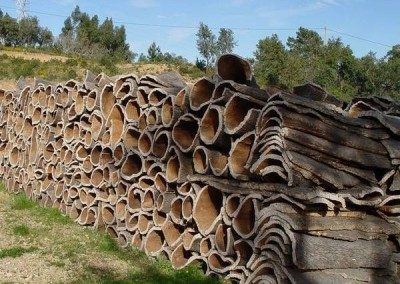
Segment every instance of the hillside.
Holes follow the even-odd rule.
[[[170,71],[176,71],[180,73],[185,81],[191,82],[205,74],[191,64],[177,65],[166,63],[130,63],[118,64],[95,62],[78,57],[64,56],[40,52],[36,52],[12,50],[0,50],[0,62],[2,66],[2,70],[0,70],[0,88],[7,89],[14,89],[17,81],[20,76],[24,76],[28,82],[33,82],[34,77],[56,82],[62,81],[66,81],[70,79],[83,80],[87,70],[97,73],[103,72],[109,75],[134,73],[139,76],[147,74],[158,74]]]

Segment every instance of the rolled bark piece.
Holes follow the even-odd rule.
[[[155,226],[160,227],[164,226],[164,225],[169,219],[169,215],[166,214],[160,211],[156,210],[154,210],[153,213],[153,221]]]
[[[93,225],[95,222],[97,218],[97,208],[91,207],[84,207],[81,212],[78,218],[78,224],[83,225]]]
[[[245,96],[251,101],[260,104],[261,106],[265,105],[271,95],[265,90],[260,89],[258,86],[249,86],[238,83],[231,80],[222,81],[217,84],[213,92],[212,99],[213,103],[219,103],[217,104],[226,103],[230,99],[232,95],[236,93],[240,93]]]
[[[181,151],[185,153],[193,151],[195,147],[199,144],[199,119],[192,114],[187,113],[179,118],[174,127],[172,131],[172,137],[174,142],[178,147]]]
[[[174,249],[171,255],[171,260],[172,266],[176,269],[180,269],[191,264],[195,264],[202,258],[197,255],[191,252],[184,249],[183,244],[180,244],[179,246]]]
[[[192,163],[191,159],[185,156],[178,149],[177,151],[175,147],[171,147],[170,150],[171,153],[175,153],[168,160],[166,170],[166,175],[165,177],[167,182],[172,183],[176,182],[180,183],[186,181],[187,175],[193,173],[192,164]]]
[[[91,124],[91,130],[92,140],[96,141],[104,134],[105,130],[106,122],[105,122],[101,113],[99,110],[95,110],[90,114],[89,121]]]
[[[228,164],[229,170],[233,178],[241,180],[249,180],[252,174],[250,172],[245,166],[250,156],[250,154],[255,137],[254,131],[251,131],[236,139],[232,146],[228,159]]]
[[[260,112],[260,106],[257,104],[251,102],[244,96],[236,92],[229,100],[226,106],[224,114],[224,119],[225,132],[231,135],[241,135],[245,133],[254,129]]]
[[[115,83],[114,87],[115,95],[116,98],[122,101],[135,97],[137,91],[139,78],[136,75],[132,74],[127,74],[129,75],[125,75],[119,76]]]
[[[149,132],[151,131],[146,130],[144,131],[142,131],[138,141],[138,147],[139,151],[142,156],[146,157],[151,153],[153,137],[152,133]]]
[[[178,245],[182,243],[182,235],[184,231],[184,227],[168,220],[162,227],[161,229],[165,238],[167,244],[169,248],[173,249],[177,247]]]
[[[206,77],[203,77],[198,80],[194,83],[189,95],[189,101],[190,109],[194,111],[198,111],[207,106],[211,101],[212,94],[215,86],[215,83],[210,79]]]
[[[171,220],[176,224],[183,225],[184,223],[183,217],[182,214],[182,207],[183,199],[180,197],[178,196],[172,200],[171,203],[171,209],[169,213]]]
[[[129,232],[125,230],[118,230],[117,235],[117,241],[119,245],[123,248],[124,248],[128,247],[131,243],[132,239],[132,234]]]
[[[138,128],[130,124],[129,124],[127,125],[126,126],[123,135],[123,143],[124,143],[127,150],[128,151],[129,151],[138,147],[140,134],[141,134]]]
[[[90,112],[94,111],[96,109],[100,109],[100,100],[99,89],[97,88],[91,88],[87,95],[86,104],[86,109]]]
[[[149,231],[154,225],[153,221],[152,220],[152,214],[151,214],[147,212],[142,212],[139,214],[138,225],[138,229],[141,234],[147,234]]]
[[[203,238],[204,237],[195,230],[191,228],[186,228],[182,235],[182,242],[185,250],[192,251],[200,253],[200,244]]]
[[[143,170],[143,162],[144,164],[143,158],[140,154],[140,153],[135,150],[131,150],[133,151],[130,151],[122,165],[121,170],[121,178],[122,178],[128,181],[132,181],[136,179],[142,174]]]
[[[214,235],[209,235],[207,236],[202,238],[200,242],[200,252],[201,256],[206,257],[210,254],[211,251],[215,248]]]
[[[205,144],[214,146],[223,149],[229,149],[230,144],[230,140],[224,131],[224,120],[223,116],[225,108],[217,105],[211,105],[206,111],[200,123],[200,138]]]
[[[126,155],[127,151],[126,145],[125,142],[126,142],[125,137],[125,132],[124,130],[123,138],[123,142],[116,144],[112,151],[112,159],[114,163],[115,166],[118,167],[121,165]]]
[[[108,119],[107,117],[106,127],[109,127],[110,131],[110,145],[114,147],[115,145],[121,141],[124,128],[124,123],[125,123],[123,107],[119,104],[115,104],[110,111],[109,114]]]
[[[126,103],[124,111],[125,111],[125,118],[128,123],[137,123],[141,114],[141,109],[136,99],[132,100],[130,100]]]
[[[210,268],[218,273],[224,273],[232,269],[234,262],[232,258],[221,255],[216,251],[211,251],[207,259],[208,264]]]
[[[102,89],[101,93],[100,94],[100,110],[104,118],[108,118],[116,102],[116,99],[113,90],[113,86],[111,85],[105,85]]]
[[[95,166],[99,166],[100,164],[100,156],[103,149],[103,146],[101,142],[97,142],[93,148],[92,148],[90,156],[90,160],[94,167]]]
[[[70,106],[72,103],[72,95],[73,89],[70,88],[65,86],[58,86],[56,89],[55,93],[56,97],[56,105],[62,107],[62,108],[66,108]]]
[[[148,87],[142,85],[138,87],[137,94],[137,102],[141,109],[144,109],[148,107],[149,106],[148,99],[149,94],[151,90],[152,89]]]
[[[168,94],[164,89],[160,88],[155,88],[151,90],[148,97],[150,106],[161,107],[162,104],[164,99],[168,96]]]
[[[255,230],[255,224],[258,217],[258,209],[259,211],[257,199],[253,199],[251,195],[246,197],[239,206],[233,217],[232,224],[234,230],[244,239],[248,239],[254,234]]]
[[[106,203],[103,203],[103,206],[101,207],[102,217],[105,224],[110,225],[115,224],[116,222],[116,218],[115,211],[114,207]]]
[[[161,110],[161,121],[164,127],[168,128],[172,127],[179,118],[183,113],[182,109],[176,105],[175,100],[176,102],[176,97],[170,95],[163,100]]]
[[[150,107],[147,114],[146,120],[146,124],[149,131],[155,131],[161,124],[161,109],[158,107]]]
[[[183,199],[182,206],[182,216],[184,220],[188,223],[192,220],[193,216],[193,205],[195,196],[193,195],[188,195]]]
[[[132,213],[137,213],[141,211],[141,191],[137,189],[130,187],[128,190],[127,199],[128,197],[127,209]]]
[[[101,167],[96,167],[91,174],[90,179],[90,184],[96,188],[101,187],[104,181],[103,178],[103,168]]]
[[[166,214],[170,212],[171,208],[172,201],[176,198],[176,193],[174,192],[162,192],[162,193],[158,195],[157,202],[157,210]]]
[[[223,201],[225,197],[220,191],[213,188],[209,186],[204,186],[198,196],[194,202],[193,217],[196,223],[200,233],[205,236],[214,232],[219,224],[221,223],[222,219],[220,212],[220,208],[222,207]]]
[[[234,245],[234,236],[232,230],[233,229],[222,224],[219,224],[216,230],[215,235],[215,245],[217,250],[219,254],[226,256],[232,256],[235,254]]]
[[[161,159],[159,160],[167,160],[169,157],[168,153],[170,148],[172,144],[172,139],[171,132],[167,130],[160,130],[162,131],[157,131],[155,135],[154,134],[154,139],[152,144],[151,153],[156,157]]]
[[[233,54],[225,54],[220,56],[217,60],[215,68],[215,72],[217,76],[218,76],[224,80],[231,80],[238,83],[242,84],[251,85],[253,82],[254,78],[253,78],[251,66],[249,62],[241,57]]]
[[[162,250],[165,245],[165,239],[162,230],[156,227],[153,227],[148,233],[145,237],[143,241],[144,243],[144,247],[146,254],[152,256],[159,256]]]
[[[187,112],[189,108],[190,103],[189,100],[189,95],[193,86],[193,84],[188,84],[188,85],[181,89],[177,94],[175,98],[175,105],[181,109],[182,111]]]
[[[143,236],[137,231],[133,234],[132,238],[131,245],[141,250],[143,249],[144,244],[143,240]]]
[[[194,170],[196,173],[203,174],[208,174],[210,171],[209,163],[208,150],[206,147],[202,146],[197,146],[194,151],[193,156],[193,162]]]
[[[143,211],[147,211],[150,212],[154,210],[157,197],[157,196],[156,192],[150,189],[148,189],[142,193],[141,196],[141,207]]]

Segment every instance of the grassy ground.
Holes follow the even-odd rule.
[[[150,259],[142,252],[131,248],[127,249],[121,249],[114,240],[102,233],[75,224],[68,218],[63,216],[55,209],[42,208],[22,194],[14,195],[7,192],[2,186],[0,192],[0,283],[107,283],[221,283],[222,281],[206,277],[198,267],[191,267],[181,270],[174,270],[166,259]]]

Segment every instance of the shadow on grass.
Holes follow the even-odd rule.
[[[151,284],[155,283],[170,284],[184,284],[188,283],[201,284],[211,284],[222,283],[221,280],[205,276],[197,267],[189,267],[188,269],[178,270],[161,269],[158,265],[149,264],[144,267],[136,268],[135,271],[131,271],[127,276],[121,277],[117,275],[109,268],[103,268],[92,266],[88,266],[82,276],[71,283],[76,284],[88,284],[93,283],[106,284],[114,284],[147,283]]]

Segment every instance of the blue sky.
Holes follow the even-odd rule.
[[[196,33],[199,22],[203,22],[213,29],[214,33],[218,35],[218,29],[222,27],[233,29],[238,45],[233,52],[245,57],[252,57],[259,40],[274,33],[285,43],[288,36],[295,36],[296,31],[300,26],[315,30],[324,38],[325,34],[324,26],[327,28],[326,38],[339,37],[353,49],[355,56],[360,57],[371,51],[376,52],[378,57],[383,57],[392,46],[400,43],[400,1],[396,0],[227,0],[205,0],[201,1],[179,0],[91,0],[87,1],[67,0],[29,0],[28,15],[38,17],[42,26],[46,26],[57,36],[60,32],[65,18],[70,15],[75,6],[79,5],[81,10],[92,16],[96,13],[102,21],[107,17],[111,17],[116,25],[125,24],[127,40],[134,52],[146,54],[148,46],[154,41],[158,44],[163,52],[172,52],[193,61],[199,56],[196,46]],[[14,1],[10,0],[2,0],[0,4],[0,8],[16,18],[16,11]]]

